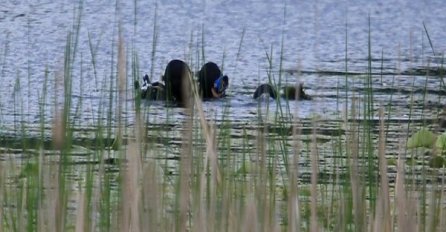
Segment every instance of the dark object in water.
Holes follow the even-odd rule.
[[[141,87],[138,81],[135,81],[135,89],[140,89],[141,91],[140,98],[152,100],[165,100],[178,103],[180,105],[184,106],[186,98],[190,99],[192,95],[192,80],[190,76],[191,74],[189,67],[182,60],[171,60],[167,66],[162,79],[164,83],[160,82],[151,83],[148,75],[145,75],[143,79],[143,84]],[[229,83],[229,78],[225,75],[223,76],[219,66],[212,62],[207,62],[198,73],[199,91],[200,95],[203,99],[220,98],[225,96],[225,91]]]
[[[229,82],[229,78],[225,75],[223,76],[221,71],[218,65],[213,62],[208,62],[204,64],[198,73],[199,92],[200,98],[205,99],[220,98],[225,96],[225,91],[228,86]]]
[[[407,75],[426,76],[435,76],[444,77],[446,73],[446,69],[442,67],[438,67],[420,66],[422,67],[417,67],[408,69],[402,72],[401,74],[403,75]]]
[[[139,81],[134,81],[134,86],[135,90],[140,90],[140,96],[142,99],[159,100],[165,100],[165,87],[162,83],[158,82],[150,83],[150,80],[147,74],[143,77],[143,83],[141,87]]]
[[[446,128],[446,109],[445,107],[442,111],[441,110],[437,116],[437,118],[438,126],[441,128]]]
[[[153,82],[147,92],[148,96],[148,99],[155,100],[166,100],[166,96],[165,87],[162,83],[158,82]]]
[[[189,66],[184,62],[180,60],[171,60],[166,67],[165,72],[162,78],[165,84],[165,89],[164,87],[165,95],[165,99],[169,101],[175,102],[181,105],[181,106],[185,106],[190,99],[192,90],[191,85],[192,76]]]
[[[288,100],[312,100],[311,96],[307,95],[304,90],[303,87],[303,83],[299,83],[297,87],[293,86],[287,86],[283,87],[283,92],[280,96],[285,99]],[[255,99],[257,99],[264,94],[268,94],[271,98],[276,99],[278,95],[276,90],[272,85],[268,84],[261,84],[255,91],[253,97]]]
[[[440,155],[435,155],[431,157],[428,163],[429,165],[429,167],[434,168],[442,168],[444,167],[446,163],[444,158]]]
[[[144,77],[142,86],[140,86],[139,82],[135,80],[134,86],[136,90],[140,89],[142,99],[157,100],[167,100],[178,104],[184,107],[191,96],[192,87],[191,89],[191,73],[189,68],[187,64],[180,60],[171,60],[166,67],[165,73],[162,78],[165,84],[158,82],[151,83],[151,82],[147,74]]]
[[[268,94],[271,98],[275,99],[277,96],[277,94],[274,88],[269,84],[260,84],[262,85],[258,86],[254,93],[253,97],[254,99],[258,99],[261,95],[266,94]]]

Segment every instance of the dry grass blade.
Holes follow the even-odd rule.
[[[205,158],[205,163],[206,165],[209,161],[211,165],[211,173],[212,177],[218,184],[221,180],[220,174],[218,168],[218,161],[217,148],[215,138],[215,128],[209,125],[207,121],[206,122],[206,117],[203,110],[202,102],[197,93],[195,85],[192,85],[193,89],[192,88],[194,102],[197,110],[200,121],[201,126],[206,143],[206,152],[207,156]],[[191,80],[193,78],[190,76]]]
[[[59,172],[57,164],[55,164],[50,166],[49,170],[51,170],[49,173],[49,179],[48,183],[54,183],[54,186],[51,186],[49,192],[49,199],[51,199],[47,209],[49,211],[46,215],[54,215],[54,218],[50,218],[48,217],[46,221],[50,224],[48,227],[49,231],[64,231],[64,215],[66,211],[64,207],[63,190],[59,185]]]
[[[121,170],[123,170],[123,179],[122,190],[123,198],[121,202],[122,217],[121,230],[126,231],[141,231],[140,211],[141,203],[141,191],[140,182],[142,179],[142,171],[140,154],[141,154],[139,141],[128,144],[125,154],[125,158],[127,159],[128,163],[122,162],[121,165]],[[126,84],[126,76],[127,74],[125,44],[121,31],[121,27],[119,27],[118,56],[118,89],[119,93],[118,98],[117,113],[116,113],[118,120],[115,148],[119,148],[121,144],[123,126],[121,114],[123,110],[123,106],[125,102]],[[140,128],[135,128],[137,138],[140,138]],[[137,120],[136,127],[141,127],[140,120]]]
[[[3,162],[0,162],[0,187],[1,185],[0,192],[0,203],[3,204],[3,199],[5,192],[3,188],[4,188],[5,184],[4,185],[5,181],[4,180],[5,176],[3,164]],[[5,223],[3,207],[0,207],[0,225],[3,225],[3,223]],[[1,226],[0,227],[0,232],[4,231],[3,230],[3,227]]]
[[[257,210],[257,206],[255,202],[255,198],[253,197],[251,197],[248,201],[248,202],[245,209],[244,216],[243,228],[242,231],[247,232],[255,232],[259,231],[258,224]]]
[[[356,103],[357,99],[353,96],[351,103],[351,111],[352,123],[345,122],[349,127],[347,137],[347,141],[349,141],[347,145],[348,151],[348,156],[350,160],[350,176],[352,195],[353,201],[354,223],[358,231],[365,231],[366,229],[365,208],[363,200],[363,187],[360,182],[359,175],[360,174],[359,169],[358,155],[359,153],[359,133],[357,127],[356,116],[357,118],[356,107]]]
[[[60,111],[56,109],[52,128],[52,137],[53,145],[56,150],[61,150],[63,147],[65,135],[65,131],[66,129],[64,125],[63,124],[63,111],[64,110]]]
[[[216,213],[216,205],[217,185],[221,182],[221,178],[218,167],[218,163],[217,146],[215,128],[210,124],[206,120],[201,100],[198,96],[195,85],[191,84],[191,95],[195,108],[198,112],[198,115],[205,140],[206,146],[206,155],[204,161],[205,164],[201,173],[200,184],[200,201],[198,207],[198,213],[197,218],[193,221],[195,222],[194,226],[197,231],[210,231],[214,230],[214,225]],[[210,206],[209,211],[206,211],[204,201],[206,193],[205,182],[206,184],[206,177],[208,164],[210,168],[210,182],[208,185],[210,192],[210,200],[209,198]],[[193,83],[191,74],[189,76],[191,83]],[[188,137],[191,138],[192,134]],[[191,119],[192,121],[192,114]]]
[[[268,133],[268,129],[266,125],[263,130],[259,128],[256,140],[257,150],[257,156],[255,162],[254,168],[254,172],[257,177],[253,185],[253,192],[255,193],[255,197],[259,211],[257,211],[256,223],[263,223],[265,222],[264,218],[264,214],[266,210],[266,205],[267,185],[268,181],[266,167],[266,144],[267,146],[265,135],[269,134]],[[267,227],[263,226],[265,228]]]
[[[217,164],[216,150],[215,143],[216,145],[214,130],[215,130],[210,124],[207,132],[207,136],[211,137],[212,141],[206,147],[206,154],[205,158],[204,167],[201,172],[200,181],[200,194],[197,207],[198,212],[194,220],[194,231],[210,231],[214,230],[214,226],[216,207],[216,188],[217,182],[216,178]],[[209,211],[206,210],[206,186],[208,186],[210,191],[209,197],[210,206]],[[211,181],[207,185],[207,168],[210,164],[211,176]]]
[[[53,145],[55,149],[59,150],[59,164],[52,165],[49,169],[50,170],[49,175],[51,180],[47,183],[54,183],[56,186],[51,186],[49,195],[50,195],[51,202],[48,210],[50,211],[49,215],[55,215],[54,219],[49,219],[47,223],[50,223],[49,228],[50,231],[64,231],[66,210],[65,203],[65,195],[63,187],[60,183],[61,183],[63,176],[61,176],[61,172],[60,168],[62,164],[62,157],[61,153],[65,142],[65,132],[66,128],[64,124],[63,113],[61,113],[56,109],[53,123],[52,130]]]
[[[122,163],[123,177],[123,182],[122,186],[123,196],[121,204],[122,214],[121,231],[141,231],[139,217],[140,213],[139,209],[140,205],[140,191],[139,182],[141,179],[141,171],[139,159],[139,145],[135,143],[130,143],[127,147],[126,156],[128,160],[128,163]]]
[[[188,231],[187,222],[189,221],[188,215],[190,215],[191,180],[192,168],[192,158],[193,118],[193,101],[192,96],[190,92],[188,92],[191,88],[191,83],[192,78],[190,73],[186,70],[184,70],[185,74],[189,81],[185,83],[183,81],[183,93],[185,93],[184,99],[186,99],[186,104],[185,113],[187,116],[183,125],[181,153],[180,161],[179,184],[178,195],[179,193],[179,209],[177,218],[176,223],[176,231]]]
[[[194,224],[193,231],[206,231],[207,226],[206,213],[206,207],[205,198],[206,190],[205,192],[206,180],[206,172],[202,172],[200,178],[200,188],[199,197],[197,208],[195,213],[196,215],[194,218]]]
[[[44,213],[43,208],[43,203],[44,205],[43,199],[42,197],[38,199],[37,212],[38,212],[37,221],[37,227],[39,231],[45,231],[45,229],[44,225],[45,225],[43,216],[41,215]],[[39,170],[38,177],[38,183],[40,183],[42,185],[45,183],[43,168],[44,154],[43,149],[42,147],[39,151],[38,170]],[[3,218],[1,216],[3,215],[0,215],[0,219],[1,218]],[[40,186],[43,188],[45,186]],[[0,165],[0,169],[1,171],[1,167]],[[0,181],[1,183],[1,179],[0,177]],[[1,219],[0,220],[0,224],[1,223]],[[0,211],[1,213],[1,208]]]
[[[123,130],[122,126],[123,126],[121,113],[123,112],[123,104],[125,103],[126,83],[126,74],[127,70],[126,64],[127,64],[126,60],[125,43],[123,37],[121,33],[121,29],[119,26],[119,30],[118,53],[118,59],[117,64],[118,70],[118,101],[116,109],[117,124],[116,140],[113,146],[115,148],[119,148],[121,144]]]
[[[210,206],[207,220],[206,220],[208,224],[207,231],[212,231],[214,228],[214,226],[216,218],[216,206],[217,198],[216,200],[217,192],[217,185],[218,179],[217,181],[218,173],[217,175],[218,168],[217,157],[217,153],[215,129],[213,126],[210,126],[211,129],[207,132],[211,134],[209,135],[212,139],[212,143],[211,141],[212,146],[207,147],[207,154],[209,158],[209,159],[211,174],[212,179],[209,188],[210,186]],[[205,173],[204,171],[203,169],[203,173]]]
[[[392,220],[390,210],[390,200],[388,183],[387,170],[387,162],[385,156],[385,150],[386,144],[384,120],[384,111],[382,107],[379,110],[379,118],[380,122],[379,127],[379,146],[378,150],[380,175],[380,189],[376,206],[374,224],[374,231],[390,232],[392,227],[391,222]]]
[[[156,166],[152,161],[146,164],[144,169],[144,173],[142,193],[143,198],[141,199],[143,203],[144,209],[140,214],[141,226],[144,230],[155,231],[159,231],[160,229],[157,225],[159,224],[163,211],[160,200],[160,191],[161,187],[158,182],[158,176]]]
[[[299,231],[300,221],[299,207],[297,178],[298,174],[298,168],[300,145],[300,140],[299,136],[301,132],[298,124],[298,120],[295,119],[293,128],[294,152],[292,162],[290,163],[289,172],[290,176],[289,177],[289,184],[288,207],[288,231],[292,232],[293,231]],[[299,115],[296,112],[295,115]]]
[[[317,143],[316,132],[317,124],[316,119],[313,119],[312,141],[311,148],[311,165],[312,169],[311,182],[311,212],[310,227],[312,232],[316,232],[320,230],[319,229],[317,222],[318,222],[317,211],[317,186],[319,169],[318,168],[318,156]]]
[[[159,185],[158,180],[158,175],[156,165],[156,163],[152,162],[147,162],[144,166],[143,171],[142,186],[141,199],[140,216],[141,227],[145,230],[154,231],[159,231],[160,229],[159,225],[161,217],[164,213],[160,199],[161,192],[162,186]],[[135,136],[136,142],[135,146],[139,146],[139,149],[141,149],[143,144],[144,138],[143,130],[145,130],[142,121],[139,111],[137,111],[135,117]],[[139,154],[143,155],[140,151]],[[143,161],[141,156],[141,162]]]
[[[50,205],[47,200],[46,202],[44,199],[51,199],[49,198],[43,198],[43,197],[39,199],[38,208],[38,217],[37,215],[38,223],[38,227],[37,227],[39,231],[50,231],[49,222],[47,217],[51,211],[50,206]],[[50,182],[50,172],[52,165],[51,165],[47,168],[43,169],[42,166],[44,161],[44,157],[43,150],[40,151],[39,166],[39,183],[41,183],[42,187],[47,187],[47,185],[52,182]],[[49,194],[51,194],[51,192],[49,189]]]
[[[119,104],[123,104],[122,103],[125,99],[124,100],[124,95],[126,92],[126,71],[127,73],[126,66],[126,58],[125,43],[123,37],[121,33],[121,28],[119,33],[118,50],[118,59],[117,64],[118,70],[118,82],[119,100]],[[122,111],[122,108],[120,108],[119,111]]]
[[[440,219],[439,220],[439,228],[446,228],[446,218],[445,212],[446,206],[442,204],[441,203],[443,199],[444,201],[444,195],[443,197],[442,193],[440,189],[440,197],[439,201],[440,201],[439,213],[438,214]],[[445,173],[443,169],[442,180],[442,182],[440,188],[441,189],[444,188],[445,184]]]
[[[442,204],[440,204],[439,215],[440,220],[439,223],[439,228],[446,228],[446,218],[445,212],[446,206],[445,206]],[[441,186],[443,189],[445,185],[444,184],[445,176],[443,171],[442,180],[443,180]],[[440,203],[442,199],[444,199],[442,195],[441,194],[443,193],[440,193]]]
[[[92,193],[91,204],[90,215],[97,215],[98,213],[100,195],[102,183],[102,178],[97,178],[94,182],[94,186]],[[92,219],[91,218],[89,222],[90,230],[90,231],[94,231],[96,227],[97,220]],[[99,176],[103,176],[104,170],[104,161],[102,160],[99,165],[98,177]]]
[[[78,203],[76,216],[76,220],[75,231],[78,232],[88,231],[86,228],[86,222],[85,224],[86,217],[85,219],[86,212],[85,214],[86,206],[86,202],[85,191],[79,190],[78,195]]]
[[[397,212],[397,225],[398,231],[411,232],[415,232],[418,228],[416,216],[418,214],[416,208],[416,204],[408,200],[407,194],[405,188],[405,182],[404,159],[402,158],[403,146],[404,145],[400,145],[400,151],[398,155],[397,168],[396,186],[395,197]]]

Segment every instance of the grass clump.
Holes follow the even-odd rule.
[[[437,178],[443,174],[445,134],[438,136],[425,127],[410,136],[398,138],[401,142],[395,156],[388,158],[390,151],[388,130],[391,117],[385,117],[386,107],[376,106],[373,83],[370,30],[368,48],[368,63],[366,75],[360,77],[364,88],[360,96],[349,96],[348,75],[347,50],[345,54],[345,107],[342,115],[335,121],[336,135],[327,140],[322,138],[322,131],[329,122],[318,116],[308,119],[300,119],[287,102],[281,105],[280,99],[275,99],[275,108],[267,106],[267,115],[272,111],[274,117],[259,118],[241,126],[230,120],[230,106],[226,105],[222,116],[210,117],[196,91],[196,86],[192,86],[191,100],[184,109],[162,108],[167,117],[163,119],[152,118],[155,107],[138,101],[127,101],[128,96],[138,96],[126,86],[139,78],[138,53],[133,48],[129,55],[122,31],[118,30],[119,37],[111,55],[110,75],[103,75],[108,89],[103,90],[101,102],[92,128],[84,132],[78,118],[82,116],[82,103],[74,104],[71,98],[76,60],[83,56],[77,53],[81,14],[80,11],[72,32],[68,34],[62,71],[55,76],[56,100],[51,124],[47,125],[44,115],[47,110],[47,91],[51,77],[46,71],[40,98],[39,136],[36,143],[30,143],[26,133],[18,134],[20,143],[1,150],[0,175],[0,230],[12,231],[268,231],[441,231],[446,225],[444,214],[444,184]],[[268,81],[280,88],[282,83],[285,35],[282,35],[278,76],[275,75],[271,49],[266,49]],[[92,68],[96,84],[100,82],[95,55],[97,51],[89,34],[91,64]],[[156,9],[150,73],[153,74],[158,36]],[[197,50],[197,60],[190,58],[193,65],[205,61],[203,32],[201,54]],[[16,81],[14,100],[21,106],[20,81]],[[412,149],[414,166],[407,165],[406,148]],[[14,128],[24,131],[30,126],[15,120]],[[239,59],[245,34],[244,28],[237,53],[236,64]],[[389,166],[395,166],[395,178],[390,181]],[[124,117],[129,111],[133,112],[130,126]],[[85,132],[91,136],[83,141],[78,137]],[[426,151],[433,156],[426,162]],[[258,114],[264,109],[259,105]],[[18,114],[24,110],[17,107]]]

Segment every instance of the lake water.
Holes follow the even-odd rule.
[[[221,1],[191,0],[133,1],[85,0],[80,3],[72,0],[2,0],[0,4],[0,144],[0,166],[5,168],[1,182],[11,183],[13,198],[18,192],[22,170],[40,160],[32,146],[40,144],[42,128],[39,123],[44,122],[46,148],[51,149],[51,129],[55,112],[63,107],[64,54],[69,32],[77,32],[73,66],[70,118],[75,126],[71,162],[77,166],[68,165],[67,178],[73,180],[73,189],[80,187],[88,170],[101,174],[98,160],[103,154],[107,156],[107,173],[119,176],[123,170],[114,160],[121,153],[98,146],[96,130],[101,119],[104,125],[110,120],[112,129],[117,128],[117,54],[119,30],[124,40],[127,57],[127,85],[122,116],[125,126],[124,142],[132,135],[135,117],[131,63],[138,65],[137,75],[150,74],[153,81],[159,80],[167,63],[172,59],[186,59],[193,70],[198,70],[205,61],[213,61],[222,66],[230,81],[227,98],[203,103],[206,117],[216,122],[219,134],[230,135],[218,140],[219,164],[228,170],[236,170],[249,161],[259,161],[259,145],[264,145],[280,173],[285,173],[286,159],[299,152],[299,182],[310,182],[313,171],[310,144],[314,117],[319,119],[316,134],[320,184],[349,174],[350,157],[345,152],[348,128],[343,124],[344,108],[349,108],[353,98],[362,105],[370,59],[374,111],[370,113],[372,129],[359,134],[360,153],[366,155],[369,143],[376,148],[378,107],[386,106],[387,125],[386,156],[389,161],[388,175],[395,178],[396,158],[404,148],[403,144],[412,132],[424,124],[437,129],[434,119],[445,103],[445,88],[439,75],[409,74],[410,70],[442,67],[442,60],[446,47],[446,5],[444,0],[357,0],[353,1],[311,0],[231,0]],[[182,108],[167,107],[161,102],[142,102],[142,108],[147,120],[149,147],[143,158],[154,160],[162,168],[168,188],[175,189],[175,181],[169,177],[179,174],[179,157],[183,139],[182,132],[185,115]],[[276,82],[289,86],[304,81],[307,94],[314,96],[312,101],[276,101],[269,99],[254,100],[251,95],[259,84],[268,82],[268,74]],[[193,134],[194,158],[201,159],[206,148],[200,127]],[[300,118],[302,151],[295,151],[290,119]],[[377,158],[370,156],[360,160],[361,173],[370,178],[378,178],[378,170],[365,174],[366,167],[377,167]],[[53,173],[51,166],[63,157],[52,151],[45,151],[44,172]],[[421,158],[417,157],[413,165],[405,165],[417,179],[424,170]],[[257,141],[260,129],[267,128],[266,141]],[[120,183],[119,177],[107,179],[112,187]],[[4,197],[12,209],[20,209],[10,198]],[[74,212],[78,204],[73,200],[68,210]],[[133,61],[133,54],[137,54],[137,62]],[[32,138],[26,141],[24,133]],[[80,15],[79,27],[75,26]]]
[[[108,105],[109,90],[115,91],[109,76],[116,76],[117,44],[119,27],[122,32],[126,46],[128,66],[128,90],[132,89],[130,66],[132,51],[138,55],[139,75],[152,74],[152,80],[159,80],[168,61],[173,59],[193,60],[190,64],[193,70],[198,70],[203,61],[197,61],[204,53],[206,61],[213,61],[223,66],[224,71],[230,78],[229,97],[222,101],[206,102],[204,106],[210,118],[218,118],[223,105],[229,106],[230,117],[236,121],[248,121],[258,117],[258,104],[251,97],[256,85],[267,82],[268,70],[272,71],[272,78],[278,81],[281,60],[283,69],[282,80],[286,85],[304,81],[308,93],[314,96],[314,101],[290,102],[290,110],[302,118],[308,118],[315,114],[328,118],[337,116],[342,112],[346,88],[345,83],[349,85],[348,96],[361,95],[364,84],[364,75],[349,76],[346,83],[345,75],[324,74],[319,71],[339,72],[347,71],[363,73],[367,72],[370,37],[373,72],[391,74],[373,76],[376,105],[387,104],[391,98],[395,110],[391,116],[397,118],[408,118],[409,95],[414,91],[415,100],[422,99],[424,86],[437,92],[426,95],[432,105],[441,105],[444,101],[439,94],[441,80],[437,77],[397,75],[407,69],[429,65],[437,67],[446,48],[445,40],[446,36],[446,5],[442,0],[424,1],[387,0],[375,1],[362,0],[358,1],[273,1],[269,0],[191,1],[172,0],[162,1],[122,1],[88,0],[78,3],[71,1],[7,1],[0,2],[0,59],[1,69],[0,121],[5,128],[10,128],[14,122],[23,121],[36,125],[40,119],[39,107],[43,93],[46,68],[48,72],[48,85],[45,102],[44,120],[50,124],[54,113],[54,105],[62,102],[62,82],[65,46],[68,32],[73,30],[79,10],[81,14],[80,26],[75,58],[72,84],[73,118],[78,104],[80,109],[76,117],[80,124],[91,125],[100,115],[100,106]],[[130,126],[133,119],[132,98],[128,93],[124,116]],[[431,49],[423,24],[426,25],[435,53]],[[154,105],[157,111],[162,113],[163,105]],[[153,63],[151,56],[156,43]],[[96,76],[93,66],[95,60]]]

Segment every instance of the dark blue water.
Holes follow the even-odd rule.
[[[308,93],[315,97],[312,102],[290,102],[289,106],[292,115],[306,118],[316,114],[325,117],[332,117],[342,113],[345,96],[345,75],[323,75],[315,71],[346,71],[367,73],[369,48],[373,59],[372,70],[378,73],[382,71],[396,74],[409,68],[429,65],[437,67],[446,48],[446,13],[446,5],[442,0],[428,1],[383,0],[379,1],[332,1],[328,0],[310,1],[233,0],[227,1],[98,1],[86,0],[81,3],[60,0],[56,1],[3,1],[0,5],[0,68],[1,72],[0,119],[2,126],[8,128],[18,120],[36,125],[41,118],[40,105],[46,122],[50,123],[56,108],[62,106],[64,54],[68,32],[76,32],[76,19],[80,12],[81,18],[74,59],[72,86],[72,118],[80,124],[87,126],[95,124],[98,118],[105,118],[104,110],[109,106],[110,89],[116,94],[116,68],[118,32],[120,27],[126,47],[128,82],[123,115],[129,125],[133,121],[131,65],[133,53],[138,55],[138,75],[151,74],[153,80],[158,80],[170,59],[182,59],[188,61],[193,70],[197,70],[204,61],[213,61],[223,66],[224,71],[230,78],[229,98],[222,101],[206,102],[204,106],[209,118],[217,119],[225,109],[233,120],[247,122],[259,117],[259,105],[250,96],[258,84],[267,82],[269,73],[276,82],[281,78],[286,85],[304,81]],[[396,118],[407,117],[410,90],[424,88],[439,90],[440,79],[435,77],[394,75],[375,75],[373,84],[376,89],[390,88],[396,92],[391,98],[389,92],[376,92],[376,105],[391,103],[404,110],[396,110],[391,114]],[[364,81],[364,75],[348,77],[349,96],[360,96]],[[167,117],[163,104],[157,104],[146,106],[148,113],[163,119]],[[427,98],[442,105],[443,99],[437,94],[428,94]],[[422,23],[426,25],[433,47],[431,47]],[[47,81],[46,99],[42,99],[46,75]],[[272,110],[277,104],[273,101],[269,101]],[[310,71],[299,75],[295,70]],[[278,73],[281,68],[292,72]],[[414,97],[422,100],[422,93]],[[280,106],[288,106],[284,101]],[[174,113],[181,110],[173,109]]]

